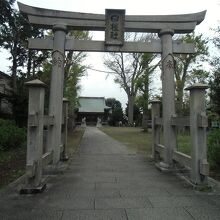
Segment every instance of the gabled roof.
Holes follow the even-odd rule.
[[[79,97],[79,102],[80,106],[79,107],[79,111],[77,112],[89,112],[100,113],[104,113],[105,108],[106,109],[110,109],[110,107],[106,106],[105,103],[105,98],[103,97]]]

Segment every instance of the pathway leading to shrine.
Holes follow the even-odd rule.
[[[119,220],[123,219],[128,220],[141,219],[145,220],[150,219],[176,220],[181,219],[187,220],[198,219],[209,219],[216,220],[220,218],[220,193],[204,193],[196,192],[187,186],[179,179],[175,175],[161,173],[155,167],[146,157],[129,152],[127,147],[116,141],[94,127],[87,127],[79,151],[71,160],[67,169],[61,174],[50,177],[46,191],[41,194],[33,195],[20,195],[11,189],[6,190],[0,194],[0,219],[42,219],[49,219],[100,220]]]

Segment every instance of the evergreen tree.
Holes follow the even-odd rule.
[[[122,123],[124,120],[122,107],[120,101],[119,101],[114,98],[109,98],[107,99],[106,100],[106,105],[110,107],[111,107],[112,111],[112,115],[111,113],[109,120],[109,125],[113,126],[117,126],[121,120]]]
[[[207,40],[202,37],[202,35],[198,35],[192,34],[188,34],[179,39],[185,43],[194,43],[195,45],[195,53],[191,54],[181,54],[175,55],[174,60],[175,58],[175,68],[176,90],[176,106],[177,114],[183,114],[184,93],[184,89],[188,83],[188,85],[197,82],[204,82],[204,80],[208,78],[207,77],[208,73],[204,70],[203,62],[207,61],[208,51]]]
[[[220,117],[220,68],[219,68],[215,70],[213,74],[209,84],[210,86],[210,94],[211,104],[212,112],[213,112],[217,113]]]
[[[211,109],[212,113],[217,113],[220,118],[220,26],[218,26],[215,30],[215,35],[212,41],[216,49],[214,58],[213,56],[210,63],[213,68],[213,73],[210,79],[209,86],[210,84],[210,97]]]

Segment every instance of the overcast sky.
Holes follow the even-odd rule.
[[[207,10],[206,18],[196,29],[196,33],[203,33],[207,36],[211,35],[210,28],[215,28],[220,20],[220,0],[152,0],[101,0],[20,0],[22,3],[33,6],[44,8],[60,10],[80,12],[84,12],[104,14],[106,8],[117,9],[125,9],[127,15],[141,15],[164,14],[178,14],[193,13],[205,10]],[[125,93],[119,86],[114,84],[112,77],[105,78],[107,74],[89,70],[87,72],[87,77],[83,77],[81,84],[82,84],[81,96],[96,96],[113,97],[121,101],[124,107],[127,100]],[[103,64],[103,53],[89,53],[86,63],[91,65],[95,69],[106,70]],[[0,70],[7,73],[9,62],[5,61],[6,53],[4,52],[0,52]],[[104,34],[102,33],[97,34],[93,32],[93,39],[104,40]],[[158,76],[155,83],[160,84]]]

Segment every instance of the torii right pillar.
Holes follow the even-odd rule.
[[[163,132],[163,136],[164,144],[165,148],[164,161],[159,164],[160,169],[165,171],[169,171],[172,167],[173,163],[172,158],[173,151],[176,146],[176,138],[175,131],[171,125],[171,118],[175,113],[175,86],[174,75],[175,71],[174,66],[173,49],[172,36],[174,35],[174,31],[171,29],[165,29],[160,31],[159,36],[161,38],[162,50],[162,55],[161,59],[162,67],[162,102]]]

